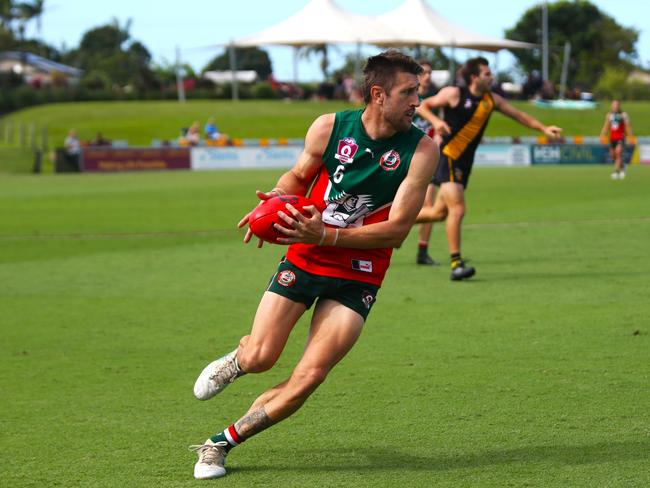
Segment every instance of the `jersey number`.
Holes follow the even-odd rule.
[[[337,184],[341,182],[344,176],[345,166],[343,165],[338,165],[333,175],[333,182]]]

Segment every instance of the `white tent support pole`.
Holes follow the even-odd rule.
[[[548,7],[547,2],[548,1],[544,0],[542,7],[542,76],[544,81],[547,81],[549,78],[549,46],[548,23]]]
[[[239,100],[238,84],[237,79],[237,73],[236,52],[234,43],[229,44],[229,52],[230,68],[232,76],[231,85],[232,91],[231,89],[232,100],[235,101]]]
[[[176,46],[176,60],[175,65],[177,88],[178,100],[180,103],[184,103],[186,99],[184,86],[183,73],[183,69],[181,65],[181,57],[180,50],[179,46]]]
[[[562,69],[560,87],[559,96],[560,100],[565,98],[565,94],[567,83],[569,63],[570,59],[571,51],[571,43],[568,41],[566,41],[564,47],[564,53]]]
[[[359,87],[361,86],[361,43],[359,40],[356,44],[356,50],[354,64],[354,78],[356,86]]]
[[[293,51],[293,79],[294,85],[298,86],[299,70],[298,72],[299,62],[299,57],[301,46],[294,46]]]
[[[450,83],[449,83],[452,87],[455,83],[456,79],[456,70],[455,55],[456,53],[455,48],[455,44],[453,41],[450,47],[451,47],[450,54],[451,52],[450,59],[450,63],[449,67],[450,71],[450,78],[449,76]]]

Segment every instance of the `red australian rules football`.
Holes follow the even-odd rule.
[[[273,224],[277,224],[284,227],[290,227],[276,214],[279,210],[291,216],[290,212],[286,209],[286,204],[289,203],[304,215],[310,217],[309,213],[302,208],[314,204],[306,197],[295,195],[284,195],[271,198],[263,202],[254,209],[248,219],[249,227],[253,234],[264,241],[271,243],[278,244],[277,238],[287,237],[283,234],[281,234],[274,229]]]

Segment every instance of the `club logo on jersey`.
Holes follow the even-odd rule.
[[[368,311],[375,300],[375,296],[370,292],[366,290],[362,291],[362,295],[361,300]]]
[[[466,109],[468,109],[472,108],[473,104],[472,100],[469,98],[467,98],[464,103],[464,108]]]
[[[455,168],[453,169],[454,175],[454,177],[456,181],[461,182],[463,178],[463,171],[459,168]]]
[[[277,281],[281,286],[288,287],[292,286],[295,282],[296,278],[295,274],[289,270],[285,270],[278,274]]]
[[[363,221],[362,217],[371,212],[373,206],[371,195],[351,195],[343,191],[336,196],[330,193],[327,198],[328,203],[322,214],[322,221],[328,224],[343,228],[350,226],[361,226]]]
[[[339,140],[337,152],[334,156],[335,158],[343,163],[347,163],[348,164],[354,161],[354,156],[358,150],[358,146],[355,139],[351,137],[346,137],[340,140]]]
[[[401,161],[400,156],[396,151],[391,149],[382,155],[380,159],[380,165],[384,170],[389,171],[394,171],[399,165]]]

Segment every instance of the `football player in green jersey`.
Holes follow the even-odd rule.
[[[390,259],[392,248],[400,245],[408,234],[421,207],[439,158],[438,146],[411,124],[419,102],[417,91],[420,66],[409,57],[392,50],[369,59],[364,70],[364,110],[324,115],[316,119],[307,132],[304,150],[293,168],[281,176],[272,191],[256,195],[262,200],[283,194],[305,195],[311,188],[309,196],[315,205],[305,207],[311,215],[305,217],[290,205],[280,215],[290,228],[275,227],[285,235],[283,242],[291,245],[261,300],[249,335],[244,336],[235,350],[205,367],[194,384],[194,395],[201,400],[210,399],[238,378],[248,373],[261,373],[271,368],[279,358],[298,319],[315,303],[307,343],[302,356],[288,378],[260,395],[237,421],[193,448],[199,457],[194,469],[195,478],[215,478],[225,475],[225,457],[232,448],[295,413],[325,379],[330,371],[351,349],[360,335]],[[238,225],[244,227],[249,219],[247,214]],[[248,243],[252,237],[249,230],[244,239]]]

